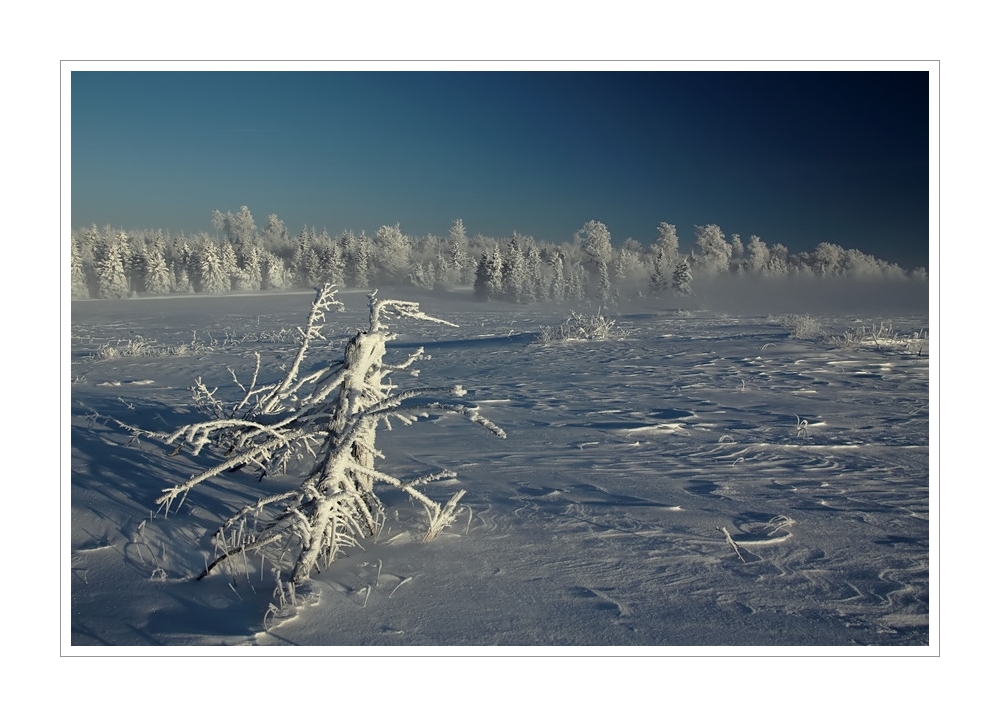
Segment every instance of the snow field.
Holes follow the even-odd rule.
[[[295,350],[279,331],[303,323],[311,296],[291,295],[74,303],[73,322],[70,574],[73,645],[140,645],[749,646],[928,646],[930,630],[928,358],[896,348],[836,347],[819,339],[789,338],[789,330],[762,317],[680,316],[666,302],[610,312],[623,335],[601,342],[536,343],[540,330],[566,321],[568,309],[476,304],[460,296],[421,297],[423,311],[456,323],[458,328],[401,323],[388,351],[401,359],[422,345],[430,357],[417,365],[420,375],[392,378],[400,387],[464,385],[467,401],[508,433],[503,441],[458,418],[428,413],[412,426],[380,432],[381,468],[405,478],[448,468],[458,477],[426,492],[440,501],[466,489],[457,522],[431,543],[419,543],[422,512],[397,490],[382,496],[390,513],[382,533],[310,580],[295,614],[268,614],[275,580],[251,557],[224,573],[194,582],[212,550],[208,538],[222,519],[261,494],[255,478],[241,471],[199,486],[175,516],[149,517],[159,493],[194,473],[203,459],[168,455],[150,439],[134,439],[104,416],[157,431],[194,421],[188,389],[196,377],[237,393],[228,371],[250,372],[255,351],[276,377]],[[328,316],[327,340],[336,354],[368,315],[362,293],[341,293],[347,312]],[[191,343],[193,351],[93,359],[99,348],[131,332],[164,349]],[[892,317],[895,329],[911,334],[927,328],[927,318]],[[816,317],[826,327],[851,328],[858,317]],[[265,480],[278,491],[295,479]]]

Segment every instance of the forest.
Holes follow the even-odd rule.
[[[718,225],[694,226],[694,243],[683,253],[676,226],[661,221],[654,242],[644,244],[632,238],[613,246],[609,230],[602,222],[590,220],[568,241],[557,245],[514,232],[509,238],[468,236],[462,219],[455,219],[447,235],[415,237],[404,234],[399,224],[381,226],[373,236],[346,230],[337,235],[306,226],[294,237],[276,214],[270,214],[260,229],[246,205],[237,212],[212,211],[213,233],[175,234],[162,230],[125,230],[93,225],[71,233],[71,290],[73,298],[121,299],[135,296],[201,293],[255,292],[317,287],[327,282],[344,288],[368,288],[374,285],[450,289],[471,286],[476,299],[523,303],[592,300],[606,303],[634,297],[690,294],[700,279],[733,276],[768,278],[927,279],[926,269],[907,270],[858,250],[823,241],[813,251],[792,253],[779,242],[769,246],[755,234],[745,243],[737,233],[727,236]]]

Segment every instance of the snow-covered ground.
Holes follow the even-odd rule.
[[[937,645],[933,558],[927,303],[877,304],[823,312],[821,297],[806,309],[821,331],[811,337],[792,337],[792,323],[740,302],[730,310],[679,311],[674,299],[640,301],[602,312],[615,321],[615,337],[601,341],[539,344],[539,330],[565,321],[571,308],[474,303],[470,293],[423,294],[383,291],[382,296],[420,300],[423,310],[458,324],[457,328],[400,320],[390,351],[402,359],[420,345],[432,356],[419,364],[420,375],[395,378],[400,387],[463,384],[469,403],[507,431],[502,440],[456,417],[430,414],[412,426],[380,431],[381,467],[402,477],[450,468],[459,478],[429,492],[441,500],[465,488],[460,521],[430,544],[418,542],[423,513],[397,491],[383,494],[389,517],[381,533],[309,581],[294,616],[273,617],[275,580],[254,561],[195,582],[211,552],[210,535],[232,511],[273,489],[245,470],[199,486],[176,514],[155,516],[156,497],[209,462],[130,435],[110,419],[160,432],[196,420],[189,388],[197,377],[236,400],[230,367],[241,380],[253,371],[255,350],[273,381],[294,352],[296,340],[283,330],[303,324],[312,298],[308,293],[73,302],[72,310],[70,513],[63,568],[70,623],[63,630],[64,653],[92,652],[95,646],[155,645],[656,647],[904,646],[927,655]],[[367,298],[362,292],[340,292],[347,312],[328,315],[328,350],[309,356],[317,366],[341,356],[345,340],[367,322]],[[839,347],[824,336],[891,322],[897,342]]]

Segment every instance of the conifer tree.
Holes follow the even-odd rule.
[[[555,302],[560,303],[567,299],[567,284],[565,274],[565,265],[562,253],[557,252],[551,258],[550,263],[552,270],[552,277],[549,294],[550,299]]]
[[[171,292],[173,284],[173,278],[167,266],[160,243],[155,240],[148,244],[144,254],[143,267],[143,285],[146,293],[156,295],[165,295]]]
[[[352,268],[351,266],[354,287],[363,288],[368,288],[371,282],[371,262],[372,248],[371,241],[367,236],[363,230],[360,235],[355,239],[352,256]]]
[[[71,296],[74,298],[86,298],[90,296],[90,293],[85,271],[77,243],[75,239],[71,239],[70,243],[71,255]]]
[[[230,275],[223,266],[218,248],[213,241],[207,240],[201,249],[200,266],[200,291],[206,293],[220,293],[229,291],[231,287]]]
[[[263,270],[261,264],[261,255],[262,249],[256,242],[247,246],[245,259],[240,274],[241,289],[252,291],[257,291],[263,289]]]
[[[408,275],[410,268],[410,249],[409,238],[401,232],[400,226],[397,222],[394,226],[383,225],[378,229],[374,242],[379,273],[378,274],[381,278],[391,283],[401,281]]]
[[[283,261],[279,256],[272,252],[265,250],[261,254],[261,288],[265,290],[273,290],[283,289],[288,286],[289,282],[287,270]]]
[[[688,295],[692,293],[691,284],[693,279],[690,264],[686,259],[682,259],[677,265],[674,271],[672,281],[673,291],[675,295]]]
[[[228,291],[235,288],[239,289],[243,289],[245,282],[241,272],[236,253],[232,244],[223,240],[218,249],[218,255],[221,268],[228,279],[228,285],[224,291]]]
[[[98,297],[108,299],[119,299],[129,297],[130,293],[129,281],[126,272],[124,259],[127,255],[127,236],[122,232],[110,237],[106,232],[102,255],[96,265]]]
[[[487,270],[486,274],[488,295],[489,299],[494,300],[499,299],[503,297],[503,256],[498,245],[495,245],[487,260]]]
[[[662,246],[656,247],[656,255],[653,261],[653,266],[650,278],[650,291],[652,295],[658,296],[664,293],[671,285],[671,279],[668,275],[668,263],[665,250]]]
[[[502,276],[501,297],[511,302],[523,302],[526,282],[526,275],[523,256],[518,241],[517,234],[512,238],[504,254],[502,265]]]
[[[449,234],[449,240],[450,244],[447,271],[441,278],[444,282],[455,285],[465,285],[471,280],[469,273],[470,258],[468,253],[469,242],[464,225],[461,219],[455,219]]]
[[[338,286],[343,286],[345,282],[345,264],[340,244],[332,240],[324,229],[320,237],[320,247],[318,261],[320,281]]]
[[[540,252],[537,246],[533,243],[527,247],[524,257],[525,277],[525,285],[523,293],[524,302],[530,303],[544,300],[546,295],[542,270],[542,261]]]
[[[473,297],[480,302],[489,300],[488,255],[483,253],[477,265],[473,287]]]

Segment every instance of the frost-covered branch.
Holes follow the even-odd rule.
[[[454,326],[451,322],[425,315],[414,302],[369,297],[370,323],[346,344],[343,358],[331,362],[327,367],[299,378],[300,369],[314,340],[321,339],[327,309],[341,306],[330,285],[318,289],[293,362],[280,382],[259,387],[260,355],[248,384],[241,383],[233,370],[229,372],[242,397],[230,407],[199,378],[192,391],[195,402],[211,419],[182,426],[171,433],[148,433],[175,447],[174,454],[185,448],[195,457],[210,449],[220,454],[214,465],[163,491],[157,502],[165,514],[183,502],[191,490],[208,480],[246,466],[260,469],[260,477],[283,473],[305,456],[315,457],[296,489],[268,494],[242,507],[223,523],[215,534],[216,556],[199,577],[205,577],[225,561],[248,552],[262,553],[278,568],[287,568],[291,584],[301,583],[315,571],[329,565],[345,548],[357,546],[362,537],[378,535],[385,513],[377,492],[377,486],[397,488],[422,506],[427,516],[426,540],[432,539],[453,522],[465,490],[456,493],[443,505],[421,488],[456,475],[446,470],[405,480],[374,466],[382,454],[375,445],[378,426],[394,417],[409,425],[428,409],[460,415],[502,438],[505,431],[480,415],[478,407],[434,401],[433,397],[466,395],[461,385],[400,390],[388,380],[391,372],[410,367],[425,356],[421,347],[400,364],[385,363],[386,344],[394,338],[387,325],[388,315]]]

